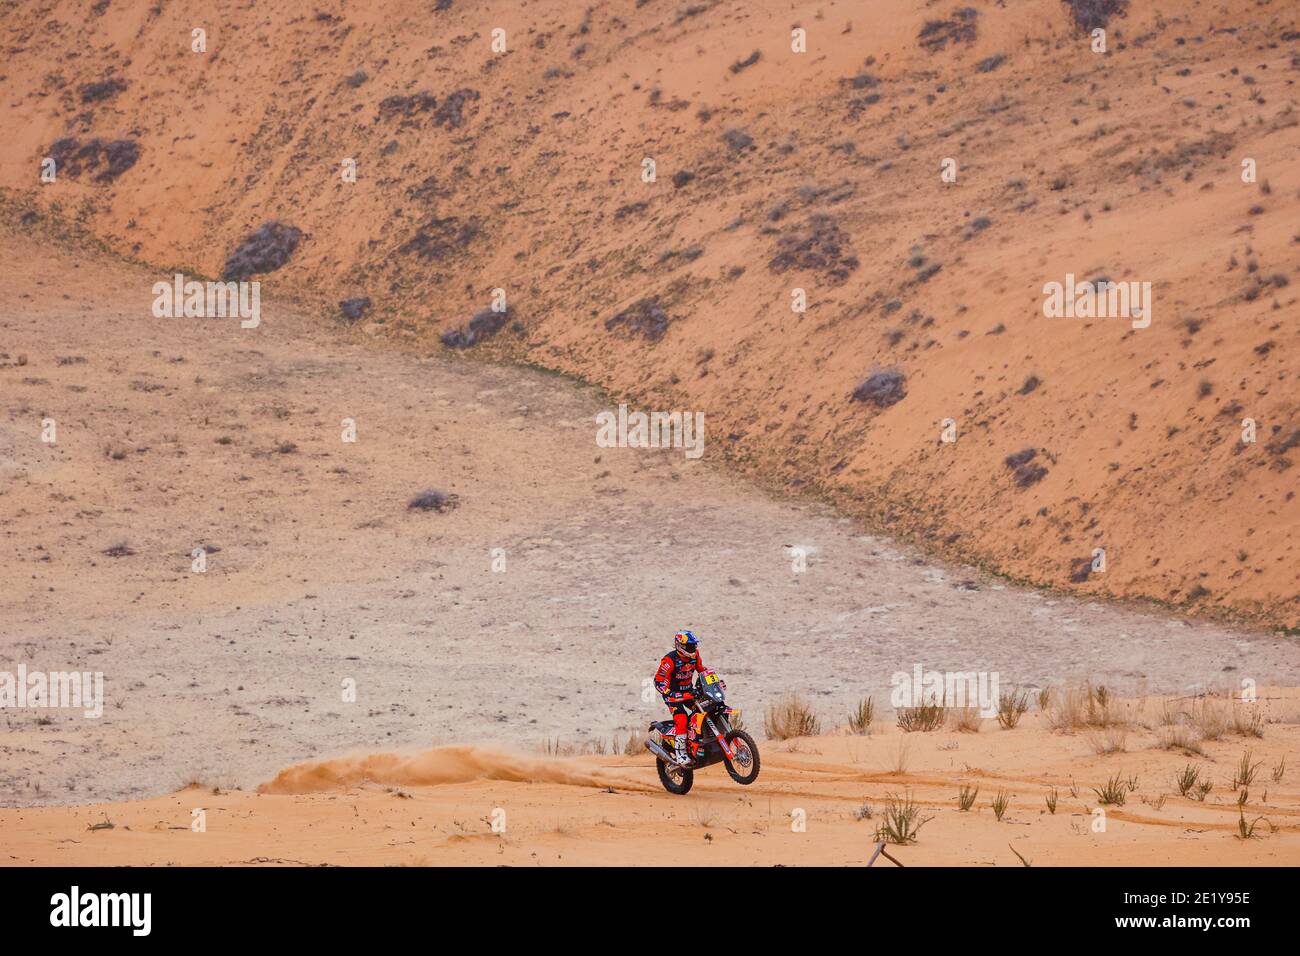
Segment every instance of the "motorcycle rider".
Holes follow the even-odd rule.
[[[677,762],[682,765],[689,764],[688,739],[694,739],[694,731],[688,718],[694,698],[695,676],[703,670],[696,636],[688,629],[674,634],[674,649],[662,659],[654,679],[654,685],[673,715]]]

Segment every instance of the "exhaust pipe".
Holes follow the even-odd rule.
[[[668,764],[675,764],[675,758],[669,755],[665,749],[653,740],[647,738],[645,741],[645,748]]]

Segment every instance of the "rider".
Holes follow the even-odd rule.
[[[682,765],[689,762],[687,746],[688,736],[693,738],[694,734],[688,718],[689,711],[688,704],[694,701],[694,684],[696,674],[703,671],[696,636],[688,629],[676,633],[674,637],[674,649],[662,659],[654,679],[655,688],[660,693],[673,715],[677,762]]]

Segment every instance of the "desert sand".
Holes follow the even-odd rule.
[[[287,769],[255,793],[195,787],[164,796],[118,804],[0,810],[6,864],[135,865],[714,865],[861,866],[871,858],[879,825],[891,798],[914,801],[924,819],[914,844],[890,847],[888,853],[904,865],[974,866],[1297,865],[1300,861],[1300,790],[1293,766],[1275,783],[1272,771],[1296,755],[1300,741],[1300,695],[1269,692],[1255,705],[1270,715],[1261,740],[1230,735],[1203,746],[1203,755],[1159,749],[1157,734],[1135,728],[1125,735],[1126,752],[1097,755],[1090,733],[1057,734],[1041,714],[1028,714],[1010,731],[989,720],[978,733],[905,733],[888,726],[868,736],[824,736],[763,744],[760,778],[742,789],[716,767],[698,773],[692,793],[677,798],[661,790],[647,756],[552,757],[468,746],[310,762]],[[1214,786],[1204,801],[1179,796],[1174,777],[1190,763]],[[1230,780],[1245,751],[1259,771],[1242,808]],[[1097,789],[1115,776],[1137,783],[1122,806],[1100,806]],[[961,786],[979,788],[969,811],[957,808]],[[1001,791],[1009,800],[1000,822],[990,805]],[[1161,702],[1148,700],[1140,713],[1155,718]],[[1241,821],[1255,825],[1256,837],[1240,838]],[[1055,790],[1055,813],[1046,807]]]
[[[103,671],[107,687],[104,715],[5,709],[0,754],[4,863],[361,863],[664,864],[699,844],[725,863],[864,863],[886,798],[909,793],[932,817],[905,863],[1017,864],[1008,841],[1034,863],[1296,863],[1294,758],[1300,715],[1296,692],[1266,688],[1300,683],[1300,658],[1292,639],[1017,587],[969,568],[932,562],[812,503],[777,499],[677,450],[593,449],[598,393],[551,377],[365,344],[314,322],[291,302],[268,301],[259,329],[141,316],[148,271],[52,245],[43,261],[23,261],[11,237],[3,241],[15,265],[0,282],[7,408],[3,432],[6,656],[36,667]],[[1017,729],[906,734],[890,726],[889,676],[913,667],[998,670],[1004,687],[1068,689],[1088,679],[1119,692],[1241,693],[1247,679],[1259,688],[1262,738],[1226,733],[1190,752],[1162,749],[1160,700],[1143,700],[1117,753],[1097,754],[1104,730],[1051,731],[1047,715],[1030,712]],[[710,768],[683,799],[662,792],[648,754],[614,756],[662,710],[644,685],[682,618],[704,635],[707,657],[760,737],[763,711],[789,691],[804,695],[830,732],[869,694],[879,710],[874,734],[764,741],[761,780],[745,790]],[[1090,790],[1120,772],[1139,787],[1094,835]],[[1230,773],[1247,748],[1260,769],[1244,814],[1259,836],[1242,842]],[[953,808],[962,783],[1013,795],[1003,823],[982,803],[967,814]],[[1215,785],[1204,803],[1169,795],[1176,771],[1199,764]],[[460,497],[448,513],[411,511],[409,497],[432,484]],[[206,572],[190,570],[194,542],[213,548]],[[60,424],[56,444],[34,439],[49,417]],[[356,418],[359,441],[341,442],[341,418]],[[806,570],[796,572],[790,547],[806,549]],[[1053,786],[1061,796],[1055,816],[1042,803]],[[203,834],[189,830],[195,809],[205,810]],[[505,571],[493,571],[491,548],[503,548]],[[356,681],[356,701],[342,699],[342,680]],[[490,829],[500,808],[506,832]]]

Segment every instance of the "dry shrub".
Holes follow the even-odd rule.
[[[622,754],[630,756],[634,756],[642,754],[645,750],[646,732],[638,730],[629,731],[629,735],[622,748]],[[616,745],[615,750],[618,749]]]
[[[872,697],[868,696],[860,702],[853,712],[849,714],[848,725],[851,732],[856,735],[869,735],[874,716],[874,701]]]
[[[1102,728],[1089,730],[1086,736],[1095,753],[1102,755],[1122,752],[1126,752],[1127,736],[1127,731],[1123,726],[1112,725]]]
[[[785,740],[800,737],[815,736],[821,733],[821,722],[813,713],[809,704],[796,694],[787,695],[767,709],[764,721],[765,736],[773,740]]]
[[[981,727],[982,719],[980,709],[976,707],[953,707],[947,709],[947,717],[949,726],[953,731],[968,733],[978,733]]]
[[[1194,698],[1165,701],[1162,712],[1162,722],[1166,725],[1180,725],[1193,728],[1203,740],[1218,741],[1230,733],[1245,737],[1263,737],[1263,715],[1259,705],[1234,699],[1229,695],[1223,696],[1208,694]]]
[[[942,703],[933,699],[915,706],[898,708],[896,712],[897,725],[905,732],[930,732],[938,729],[943,725],[945,718],[945,709]]]
[[[1263,721],[1262,714],[1258,705],[1234,701],[1231,707],[1231,720],[1232,732],[1241,736],[1263,738]]]
[[[1004,729],[1014,729],[1023,715],[1027,711],[1029,704],[1028,692],[1022,691],[1015,692],[1003,692],[999,694],[997,718],[1000,726]]]
[[[1049,724],[1055,731],[1072,732],[1079,729],[1100,729],[1114,727],[1127,727],[1133,723],[1133,716],[1130,708],[1115,699],[1108,689],[1100,685],[1094,687],[1089,681],[1080,686],[1068,688],[1053,696],[1048,711]]]
[[[1188,753],[1203,754],[1203,749],[1199,739],[1194,729],[1184,724],[1174,724],[1163,728],[1158,733],[1159,748],[1167,750],[1181,750]]]

